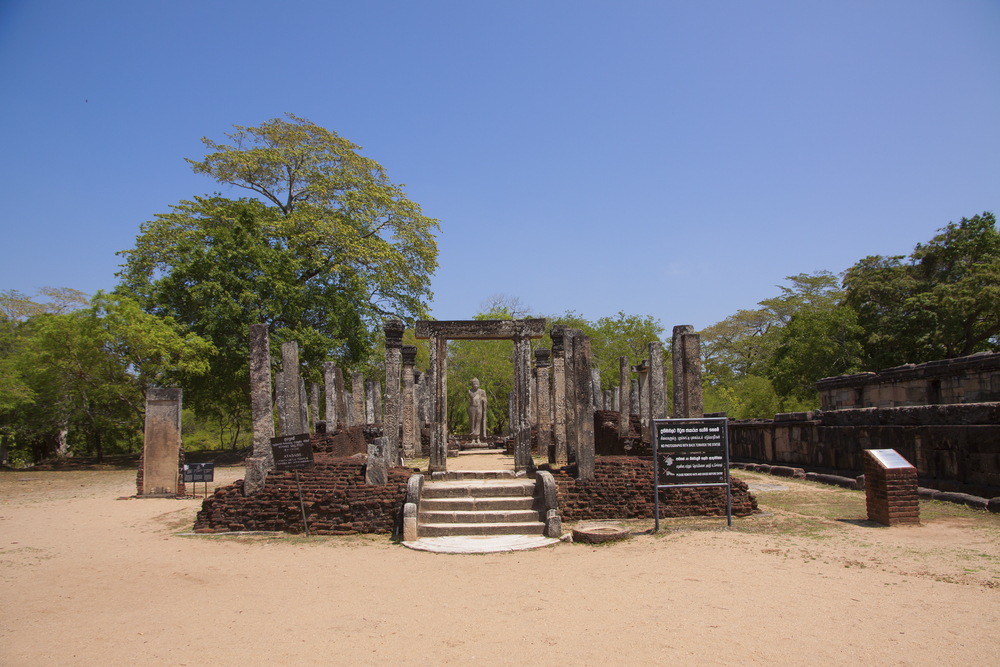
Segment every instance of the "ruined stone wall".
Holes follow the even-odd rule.
[[[777,415],[775,421],[729,421],[730,457],[793,465],[831,469],[859,474],[864,469],[863,450],[868,449],[894,449],[917,468],[921,486],[991,497],[1000,485],[1000,403],[916,406],[892,408],[872,408]]]
[[[359,533],[392,533],[400,517],[408,480],[413,471],[405,468],[393,468],[388,470],[388,483],[379,487],[365,483],[366,462],[353,458],[330,458],[318,456],[314,468],[298,471],[310,534],[325,535],[347,535]],[[235,531],[279,531],[297,534],[304,531],[294,472],[272,472],[268,474],[263,490],[251,498],[243,497],[243,481],[217,489],[213,495],[203,501],[202,509],[197,514],[194,530],[199,533],[221,533]]]
[[[598,457],[595,462],[595,474],[592,480],[576,480],[575,465],[551,470],[557,486],[559,511],[563,521],[646,518],[654,518],[653,462],[651,457]],[[726,500],[725,489],[720,487],[675,489],[660,492],[660,518],[691,516],[726,516]],[[731,477],[732,510],[733,516],[747,516],[757,509],[757,502],[749,492],[746,483]]]
[[[651,456],[652,452],[647,443],[643,444],[641,429],[641,417],[637,414],[630,414],[628,437],[622,438],[618,432],[620,413],[616,411],[604,410],[595,410],[594,415],[595,449],[598,456],[613,456],[636,455]],[[630,443],[631,449],[626,450],[626,443]]]
[[[960,358],[900,366],[883,370],[878,373],[865,373],[821,379],[816,385],[820,396],[823,411],[875,407],[883,408],[922,405],[941,405],[1000,401],[1000,353],[983,353]]]

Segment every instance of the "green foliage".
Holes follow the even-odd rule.
[[[620,383],[620,365],[619,358],[623,356],[628,358],[630,367],[649,357],[648,343],[660,340],[665,329],[659,319],[650,315],[643,317],[619,312],[615,318],[601,317],[592,327],[591,335],[593,365],[601,370],[601,389],[608,389]],[[668,351],[664,347],[664,355]]]
[[[864,329],[864,369],[874,371],[893,366],[969,355],[979,351],[997,351],[1000,347],[1000,241],[994,214],[987,212],[969,219],[963,217],[958,224],[950,223],[926,245],[918,244],[905,263],[902,256],[870,256],[858,262],[845,274],[846,302],[858,312],[858,324]]]
[[[196,173],[205,173],[221,183],[250,190],[261,199],[230,200],[217,196],[184,201],[142,226],[134,248],[121,253],[125,258],[119,292],[135,297],[147,312],[169,316],[213,343],[219,352],[212,360],[212,372],[184,385],[199,414],[221,420],[237,432],[249,422],[248,327],[256,322],[268,324],[273,358],[279,358],[282,341],[297,340],[306,383],[322,381],[321,364],[329,359],[372,376],[381,372],[382,321],[391,315],[409,321],[426,316],[431,274],[437,266],[436,221],[425,216],[375,161],[358,155],[354,144],[305,120],[289,115],[287,120],[275,119],[256,127],[236,127],[228,145],[202,139],[210,151],[202,161],[190,161]]]
[[[856,313],[849,305],[824,309],[806,310],[795,315],[782,330],[781,342],[771,363],[770,374],[777,392],[783,396],[793,397],[818,408],[819,402],[815,384],[821,378],[857,372],[861,363],[861,337],[863,330],[858,326]]]
[[[179,375],[197,375],[207,372],[212,346],[197,336],[181,334],[173,321],[144,313],[136,303],[126,298],[98,293],[88,308],[74,310],[58,300],[53,307],[21,310],[23,319],[16,324],[17,343],[7,348],[4,364],[30,392],[30,399],[18,402],[3,401],[1,417],[5,434],[13,435],[20,447],[32,447],[35,460],[51,451],[62,433],[69,430],[71,443],[101,456],[106,449],[134,443],[143,426],[145,389],[154,384],[166,384]]]

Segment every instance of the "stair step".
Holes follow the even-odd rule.
[[[480,524],[484,523],[499,524],[505,524],[516,523],[520,524],[538,522],[540,517],[538,511],[528,509],[524,510],[494,511],[427,511],[421,510],[418,516],[418,524],[422,530],[423,525],[432,524]]]
[[[487,470],[485,471],[448,471],[431,473],[427,481],[462,481],[492,479],[527,479],[523,477],[518,478],[513,470]]]
[[[422,498],[420,505],[421,511],[493,511],[537,509],[537,499],[531,496],[483,497],[462,496],[464,497],[432,498]]]
[[[534,480],[518,480],[509,481],[499,480],[452,481],[430,482],[425,482],[423,489],[422,498],[486,497],[532,496],[534,494],[535,484]]]
[[[461,536],[466,535],[472,536],[493,535],[540,535],[544,533],[545,524],[537,521],[529,523],[473,523],[419,524],[419,537]]]

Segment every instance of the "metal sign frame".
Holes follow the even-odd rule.
[[[311,435],[307,433],[271,438],[272,455],[275,463],[275,470],[280,471],[294,470],[304,528],[306,537],[309,537],[309,532],[299,476],[299,469],[314,465],[314,459],[311,444]]]
[[[729,469],[728,422],[727,417],[705,417],[701,418],[653,419],[654,478],[655,498],[654,502],[655,522],[655,531],[659,532],[659,489],[713,487],[726,487],[727,526],[732,526],[730,473]],[[685,465],[696,466],[703,460],[707,462],[714,460],[706,457],[717,456],[721,447],[723,462],[721,474],[723,480],[718,482],[669,483],[664,485],[660,478],[660,467],[661,455],[666,456],[671,453],[686,455],[690,457],[697,456],[699,460],[689,459],[685,460]],[[717,474],[707,471],[699,476],[694,468],[694,472],[688,473],[691,477],[713,477]],[[712,428],[717,425],[722,428],[716,441]]]

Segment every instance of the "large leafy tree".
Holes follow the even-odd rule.
[[[195,171],[253,193],[255,197],[236,201],[216,196],[185,201],[143,225],[134,249],[124,251],[121,291],[137,298],[148,312],[170,316],[213,342],[220,353],[212,359],[212,372],[188,384],[197,411],[245,422],[249,403],[247,330],[251,323],[267,323],[275,348],[284,340],[298,340],[308,380],[320,381],[320,362],[332,359],[351,366],[364,366],[378,342],[380,322],[391,315],[409,321],[427,316],[430,278],[437,265],[436,220],[423,215],[419,206],[408,199],[400,186],[390,182],[379,163],[357,154],[358,146],[308,121],[291,115],[253,127],[236,126],[227,144],[203,139],[210,152],[200,161],[190,161]]]
[[[910,256],[869,256],[851,267],[845,275],[846,303],[858,312],[858,324],[864,329],[864,367],[873,371],[897,365],[964,356],[980,351],[1000,349],[1000,241],[994,214],[986,212],[948,225],[927,244],[918,244]]]

